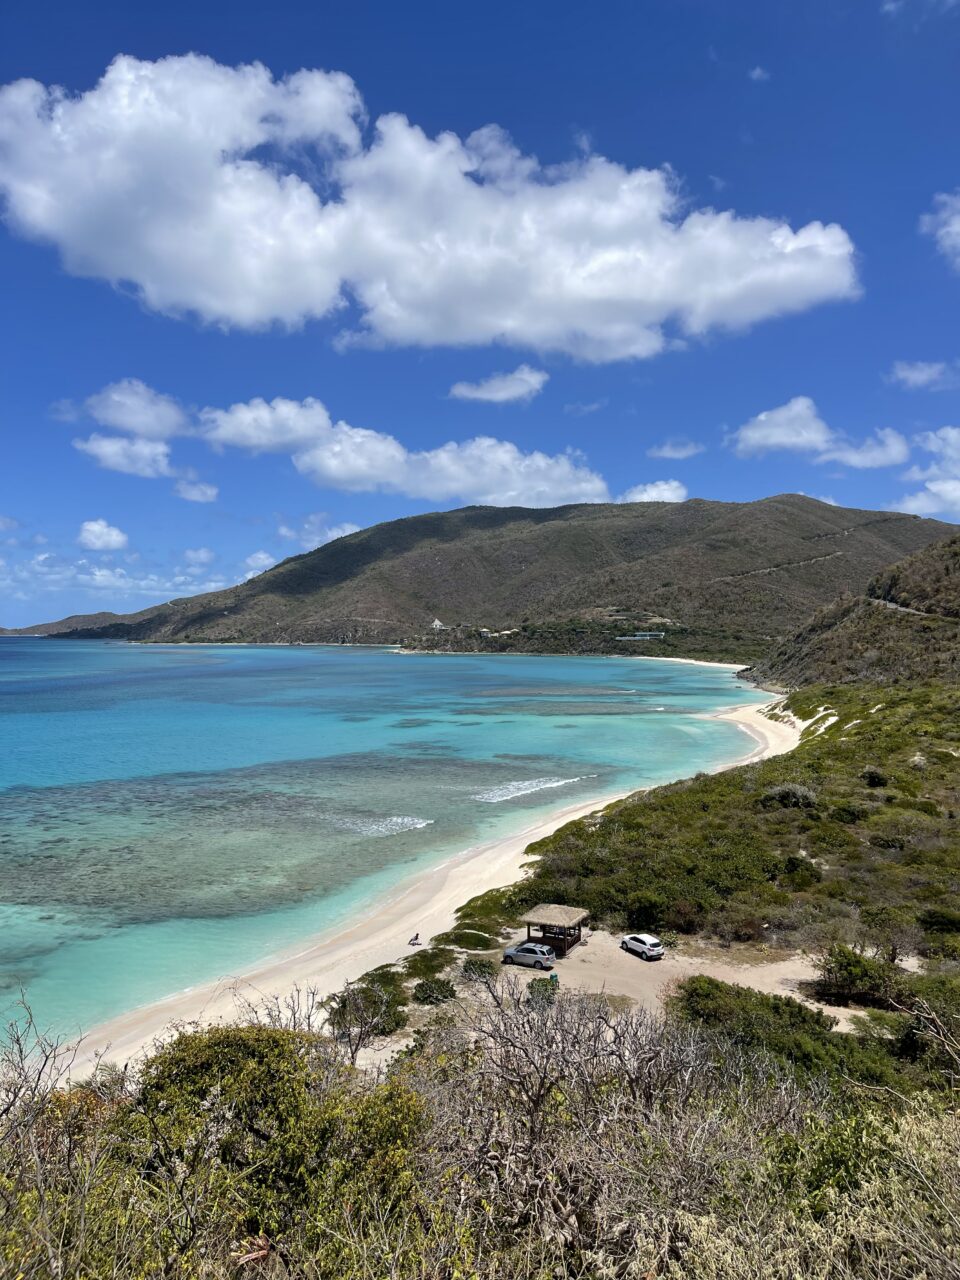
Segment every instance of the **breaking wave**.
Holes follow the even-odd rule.
[[[362,835],[381,837],[395,835],[403,832],[420,829],[433,824],[434,820],[402,815],[395,815],[382,818],[371,818],[343,819],[338,825]]]
[[[471,798],[486,803],[498,803],[540,791],[573,784],[591,778],[596,778],[597,773],[570,778],[548,777],[516,781],[475,793]]]

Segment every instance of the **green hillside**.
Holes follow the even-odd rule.
[[[444,643],[476,645],[475,630],[560,624],[565,633],[553,647],[578,652],[577,631],[600,631],[594,651],[615,648],[618,635],[647,625],[670,632],[664,651],[737,658],[763,652],[812,612],[844,592],[861,593],[880,568],[949,534],[951,526],[902,514],[842,509],[794,494],[743,504],[701,501],[573,506],[542,510],[473,507],[380,524],[285,561],[248,582],[223,591],[180,600],[122,617],[73,618],[24,631],[161,641],[372,642],[432,641],[430,626],[436,617],[454,630]],[[629,650],[657,652],[659,641]]]
[[[750,677],[779,686],[795,687],[819,681],[838,682],[865,681],[884,683],[939,679],[954,684],[960,681],[960,536],[933,545],[879,573],[868,585],[864,595],[843,599],[818,612],[808,623],[752,668]]]

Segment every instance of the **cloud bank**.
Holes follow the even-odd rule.
[[[841,226],[814,220],[795,229],[782,219],[688,206],[670,169],[633,169],[589,151],[551,167],[524,153],[494,124],[463,138],[447,131],[432,138],[401,114],[384,115],[368,128],[360,93],[346,74],[308,69],[277,80],[260,64],[232,67],[190,53],[152,61],[117,56],[95,87],[77,95],[24,78],[0,89],[0,185],[9,225],[22,235],[57,247],[67,272],[133,289],[147,308],[231,328],[294,327],[325,316],[344,319],[341,341],[415,346],[503,344],[600,361],[651,357],[671,340],[738,328],[858,294],[853,245]],[[156,405],[153,430],[172,425]]]
[[[411,450],[391,434],[334,420],[320,399],[256,398],[224,408],[205,407],[188,414],[177,403],[140,383],[133,412],[114,415],[117,426],[132,432],[142,429],[141,406],[166,401],[184,415],[176,430],[204,442],[217,452],[232,447],[254,454],[287,452],[298,472],[322,487],[353,493],[388,493],[435,502],[460,501],[490,505],[548,506],[613,500],[606,482],[576,449],[550,454],[539,450],[525,451],[512,442],[485,435],[462,441],[449,441],[431,449]],[[176,475],[179,495],[197,502],[211,500],[217,493],[188,470],[172,466],[169,442],[132,435],[102,436],[95,432],[89,439],[76,439],[73,444],[103,467],[148,478]],[[353,526],[317,526],[302,531],[288,530],[286,535],[314,545],[353,530]],[[652,496],[638,500],[681,501],[687,491],[677,481],[667,480],[645,485]],[[84,403],[113,401],[111,386]]]

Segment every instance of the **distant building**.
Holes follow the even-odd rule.
[[[618,641],[632,641],[655,640],[662,640],[665,636],[665,632],[661,631],[646,631],[642,632],[637,632],[630,635],[620,636],[616,637]]]
[[[436,632],[445,631],[448,628],[438,619],[436,617],[430,627]]]

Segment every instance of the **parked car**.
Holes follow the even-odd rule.
[[[509,965],[514,964],[524,965],[542,970],[552,968],[556,959],[556,955],[552,948],[546,945],[533,942],[525,942],[507,948],[504,953],[503,964]]]
[[[664,957],[664,948],[660,939],[654,935],[643,933],[626,935],[621,940],[621,948],[649,960],[658,960]]]

